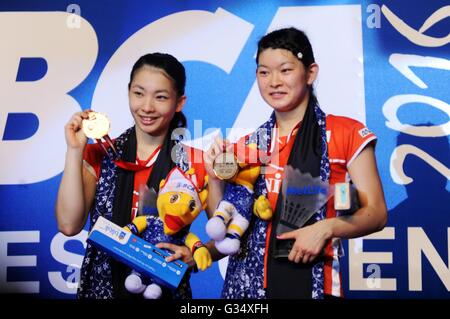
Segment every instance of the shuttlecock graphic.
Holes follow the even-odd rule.
[[[302,173],[299,169],[294,169],[290,166],[285,166],[285,176],[282,187],[282,207],[280,221],[277,227],[277,234],[300,228],[326,203],[331,196],[330,188],[328,182],[323,181],[318,177],[312,177],[310,173]]]
[[[309,173],[303,173],[299,170],[295,169],[288,165],[285,168],[285,175],[283,180],[281,196],[282,196],[282,203],[280,219],[276,229],[276,235],[303,227],[308,220],[327,202],[332,195],[328,182],[322,181],[320,177],[314,177]],[[290,240],[277,240],[274,250],[274,257],[287,257],[294,241]]]

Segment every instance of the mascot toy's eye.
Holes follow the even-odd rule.
[[[172,196],[171,194],[170,200],[169,200],[171,204],[175,203],[179,200],[180,196],[177,194],[173,194]]]
[[[195,210],[196,206],[196,204],[194,200],[191,200],[189,203],[189,208],[191,212]]]

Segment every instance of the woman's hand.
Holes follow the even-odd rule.
[[[192,269],[197,266],[196,265],[195,261],[191,252],[189,248],[183,245],[177,245],[170,243],[159,243],[155,246],[161,249],[167,249],[173,252],[173,254],[165,258],[166,262],[170,262],[175,260],[180,259],[188,265],[190,269]]]
[[[208,193],[206,210],[209,218],[213,216],[215,210],[219,202],[223,196],[225,186],[225,182],[217,177],[214,172],[213,168],[213,164],[216,157],[225,151],[232,152],[234,146],[226,140],[224,141],[218,134],[215,138],[212,144],[208,150],[204,154],[204,164],[208,177]]]
[[[88,113],[92,111],[86,110],[84,111],[75,113],[71,118],[65,126],[65,136],[68,149],[76,150],[78,151],[82,151],[87,143],[87,138],[82,130],[82,120],[88,118]]]
[[[289,232],[284,233],[277,236],[277,239],[281,240],[294,239],[295,242],[288,256],[288,259],[296,263],[306,263],[314,261],[317,257],[321,255],[324,247],[327,240],[331,238],[331,230],[327,220],[321,220],[311,225]]]
[[[214,172],[213,167],[214,160],[222,153],[227,152],[233,152],[233,144],[229,143],[227,140],[223,140],[218,134],[214,139],[214,140],[210,147],[204,154],[204,163],[205,169],[209,177],[209,181],[214,180],[218,180],[218,179]]]

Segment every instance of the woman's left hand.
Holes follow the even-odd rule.
[[[170,262],[175,260],[180,259],[188,265],[190,269],[193,269],[196,265],[195,261],[189,248],[183,245],[176,245],[171,243],[167,243],[161,242],[163,243],[159,243],[155,246],[161,249],[167,249],[173,252],[173,254],[165,258],[166,262]]]
[[[288,259],[296,263],[306,263],[314,261],[314,259],[321,254],[327,240],[331,238],[331,230],[326,220],[322,220],[311,225],[288,232],[277,235],[277,239],[281,240],[294,239],[295,242],[288,256]]]
[[[213,165],[214,161],[216,157],[225,152],[234,153],[234,145],[227,140],[223,140],[221,136],[217,135],[214,139],[211,145],[208,150],[203,153],[203,157],[205,169],[209,177],[209,181],[215,180],[215,179],[219,180],[214,172]]]

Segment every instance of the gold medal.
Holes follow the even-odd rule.
[[[110,122],[106,115],[96,112],[89,112],[88,114],[89,118],[82,121],[82,127],[83,131],[88,138],[95,139],[101,139],[107,135],[110,128]]]
[[[236,158],[233,153],[228,153],[224,152],[226,153],[222,153],[216,157],[213,163],[213,170],[215,174],[219,179],[224,180],[229,180],[233,178],[238,172],[239,166],[237,162]]]

